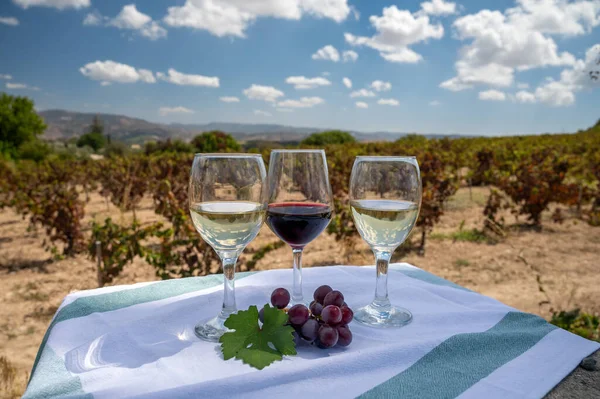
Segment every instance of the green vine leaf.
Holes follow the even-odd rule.
[[[220,339],[222,351],[225,361],[234,357],[251,366],[261,370],[276,361],[281,360],[283,355],[297,355],[293,338],[293,327],[284,325],[288,320],[287,313],[265,304],[264,309],[264,322],[262,328],[258,325],[258,310],[256,306],[252,306],[247,310],[230,315],[225,322],[225,326],[233,331],[225,333]]]

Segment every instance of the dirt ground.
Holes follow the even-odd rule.
[[[412,253],[402,260],[478,292],[495,298],[518,309],[549,317],[551,310],[579,308],[592,313],[600,313],[600,228],[590,226],[574,218],[569,218],[562,224],[551,223],[548,211],[543,221],[544,227],[541,231],[511,229],[506,238],[495,244],[452,240],[451,234],[457,232],[462,222],[463,230],[483,227],[483,207],[489,190],[485,188],[474,188],[471,193],[464,187],[450,201],[445,214],[428,240],[424,257]],[[95,263],[83,256],[52,262],[50,254],[42,249],[43,231],[29,231],[27,222],[10,210],[0,211],[0,273],[2,305],[0,309],[0,373],[16,373],[14,388],[3,387],[0,380],[0,396],[9,395],[12,389],[15,395],[23,388],[38,348],[49,322],[65,295],[72,291],[96,288]],[[373,256],[366,244],[358,240],[350,251],[331,236],[324,234],[306,248],[303,261],[304,266],[343,264],[364,265],[373,263]],[[110,215],[116,221],[132,218],[130,214],[123,214],[99,196],[93,196],[86,208],[86,227],[92,219],[100,220]],[[156,279],[153,269],[142,260],[137,260],[127,267],[113,284],[125,284]],[[291,250],[283,247],[269,253],[257,263],[257,269],[291,268]],[[136,215],[144,222],[157,221],[150,200],[145,200]],[[249,248],[254,250],[278,239],[265,227]],[[512,223],[516,220],[512,216],[506,219]]]

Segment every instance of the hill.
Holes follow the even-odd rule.
[[[91,124],[95,116],[99,117],[104,126],[106,134],[110,134],[112,138],[131,143],[141,143],[153,140],[163,140],[169,138],[187,140],[200,133],[213,130],[220,130],[231,134],[240,142],[256,141],[287,142],[298,142],[314,132],[319,132],[328,129],[305,127],[297,127],[274,124],[253,124],[218,122],[214,122],[206,124],[182,124],[178,123],[162,124],[122,115],[99,113],[85,113],[62,110],[47,110],[38,112],[44,119],[48,127],[45,134],[47,139],[66,139],[78,136],[86,132]],[[353,136],[359,141],[392,141],[408,134],[399,132],[364,132],[352,131]],[[450,137],[461,137],[457,135],[425,134],[427,138]]]

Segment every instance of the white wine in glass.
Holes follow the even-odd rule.
[[[264,221],[266,210],[266,170],[261,156],[246,154],[196,154],[190,175],[189,192],[189,208],[194,226],[204,240],[215,250],[223,263],[224,287],[224,297],[221,311],[216,317],[195,326],[195,335],[204,340],[216,342],[227,329],[223,324],[229,315],[237,311],[235,297],[235,266],[237,259],[246,246],[256,237]]]
[[[422,191],[419,167],[415,157],[398,157],[358,156],[355,161],[352,172],[350,186],[350,204],[353,218],[360,235],[371,246],[376,258],[376,288],[373,302],[355,311],[355,319],[364,324],[375,327],[398,327],[408,324],[412,319],[412,313],[406,309],[392,305],[388,297],[387,277],[390,259],[395,249],[405,241],[415,225],[418,217],[421,201]]]

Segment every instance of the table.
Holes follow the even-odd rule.
[[[111,287],[68,294],[57,312],[42,343],[24,398],[72,397],[93,398],[137,397],[143,398],[250,397],[339,397],[500,398],[542,398],[575,368],[583,358],[600,349],[600,345],[557,328],[537,316],[522,312],[407,264],[392,264],[389,273],[389,292],[393,303],[404,306],[413,312],[414,322],[400,329],[375,329],[351,323],[355,341],[347,348],[323,350],[307,345],[299,348],[297,356],[287,357],[260,372],[236,360],[223,361],[217,344],[200,341],[193,335],[193,326],[198,321],[215,315],[221,309],[222,275]],[[374,267],[330,266],[304,269],[305,296],[322,283],[344,292],[348,304],[353,308],[372,300],[375,274]],[[291,270],[274,270],[255,273],[239,273],[236,288],[239,309],[267,303],[272,289],[291,283]]]

